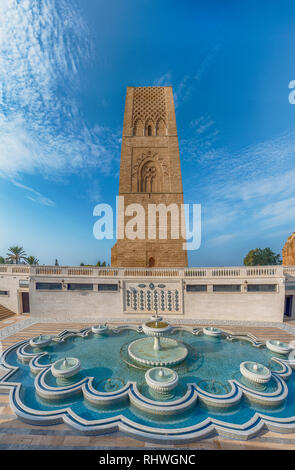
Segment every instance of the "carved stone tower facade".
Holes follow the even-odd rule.
[[[124,196],[124,207],[134,203],[141,204],[145,211],[145,232],[144,239],[130,239],[126,237],[118,239],[111,252],[111,265],[119,267],[182,267],[187,266],[187,250],[182,248],[186,239],[182,238],[179,222],[179,237],[171,236],[171,227],[175,226],[172,212],[167,212],[168,227],[166,240],[159,237],[159,220],[162,216],[158,212],[155,225],[156,238],[151,239],[148,235],[148,204],[158,205],[164,203],[166,207],[172,204],[179,210],[179,221],[183,202],[183,193],[176,123],[172,87],[127,87],[121,153],[119,196]],[[132,217],[124,214],[124,228]]]
[[[293,234],[289,236],[283,248],[282,253],[282,259],[283,257],[282,264],[285,266],[295,266],[295,232],[293,232]]]

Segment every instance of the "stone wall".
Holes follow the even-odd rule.
[[[124,322],[140,317],[146,318],[157,310],[169,318],[188,320],[213,320],[262,321],[282,322],[283,318],[285,295],[295,294],[289,287],[295,285],[295,269],[281,266],[250,267],[196,268],[162,268],[158,269],[136,268],[58,267],[47,266],[28,267],[26,273],[17,271],[24,269],[7,265],[2,267],[0,273],[0,290],[7,290],[9,295],[1,296],[0,303],[15,312],[20,313],[20,293],[25,290],[20,287],[20,281],[30,280],[29,292],[30,296],[31,317],[57,321],[89,319],[95,321],[106,321],[110,318],[116,318]],[[275,292],[248,292],[250,284],[275,284]],[[239,292],[221,292],[213,291],[213,286],[221,285],[232,286],[237,284],[241,287]],[[69,283],[93,284],[93,291],[69,290]],[[60,285],[60,290],[36,289],[36,283],[56,283]],[[189,285],[206,285],[207,291],[198,290],[191,292]],[[101,290],[101,284],[112,284],[116,286],[116,291]],[[284,290],[287,282],[289,289]]]
[[[18,314],[23,312],[22,311],[21,292],[28,292],[30,289],[21,288],[19,282],[23,280],[24,281],[28,281],[28,277],[24,275],[3,275],[2,276],[0,272],[0,291],[7,291],[9,295],[0,295],[0,304],[14,312]]]
[[[185,240],[182,236],[179,222],[179,239],[174,239],[171,235],[171,227],[177,226],[172,217],[168,216],[167,239],[159,239],[159,217],[153,225],[157,227],[155,240],[150,238],[148,232],[148,205],[153,204],[176,205],[180,216],[183,202],[183,192],[177,132],[172,89],[171,87],[127,87],[121,153],[119,195],[124,197],[125,208],[134,203],[140,204],[144,210],[144,215],[140,218],[145,224],[144,239],[130,239],[124,234],[124,239],[118,239],[111,252],[111,265],[119,267],[134,267],[147,266],[158,267],[187,266],[187,253],[183,246]],[[134,216],[125,216],[123,211],[123,229]]]
[[[110,318],[118,318],[124,322],[136,317],[146,318],[157,311],[169,318],[181,318],[189,320],[199,319],[210,320],[262,321],[283,322],[285,291],[284,278],[280,277],[247,279],[243,278],[201,279],[190,278],[189,280],[177,277],[147,278],[140,277],[131,279],[114,277],[102,282],[118,284],[118,292],[100,292],[97,287],[99,280],[95,278],[63,278],[63,289],[59,291],[44,291],[36,290],[36,282],[60,282],[60,278],[32,277],[30,287],[31,315],[58,320],[67,319],[77,320],[85,318],[95,321],[106,321]],[[247,286],[252,283],[259,284],[276,284],[276,292],[247,292]],[[78,282],[93,283],[93,291],[67,291],[67,282]],[[213,285],[237,284],[241,286],[241,292],[213,292]],[[207,284],[207,292],[190,292],[187,287],[191,284]],[[155,291],[157,297],[155,301]]]
[[[295,231],[291,236],[289,236],[284,246],[282,251],[283,263],[284,266],[295,266]]]

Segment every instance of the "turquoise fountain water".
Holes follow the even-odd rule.
[[[242,340],[232,335],[223,333],[217,336],[205,335],[201,329],[190,330],[170,327],[160,339],[160,349],[153,349],[154,337],[146,337],[144,332],[136,327],[108,329],[103,335],[93,333],[90,327],[80,332],[64,332],[41,349],[30,345],[29,340],[14,346],[2,354],[1,365],[5,373],[0,382],[0,389],[11,392],[11,405],[17,415],[32,423],[47,424],[65,421],[70,425],[86,432],[91,428],[91,432],[114,431],[124,427],[124,432],[134,435],[152,436],[155,441],[169,440],[176,442],[185,442],[213,431],[218,422],[218,433],[223,430],[235,437],[237,432],[248,437],[257,432],[257,428],[274,423],[278,432],[295,431],[295,381],[292,372],[294,365],[293,353],[283,356],[270,351],[265,345],[246,337]],[[177,382],[170,392],[155,395],[146,380],[146,373],[152,367],[132,358],[129,346],[140,340],[149,339],[153,356],[164,350],[165,338],[187,351],[185,359],[168,367],[177,375]],[[52,365],[67,358],[76,358],[80,364],[80,368],[66,385],[61,386],[58,378],[52,374]],[[265,372],[264,367],[270,371],[272,377],[265,383],[253,383],[240,373],[240,364],[246,361],[261,365],[260,372]],[[151,374],[152,379],[162,381],[158,371]],[[255,367],[251,364],[248,370],[255,372]]]

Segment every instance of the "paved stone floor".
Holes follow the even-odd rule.
[[[13,316],[6,318],[0,321],[0,330],[7,327],[8,326],[18,323],[26,319],[30,318],[30,316],[28,315],[13,315]]]
[[[37,450],[45,449],[49,450],[58,449],[145,449],[165,448],[184,449],[241,450],[295,450],[295,434],[279,434],[267,431],[254,438],[247,441],[239,441],[217,436],[200,440],[190,444],[167,446],[145,442],[126,436],[121,433],[115,433],[99,436],[86,436],[62,424],[51,426],[35,426],[21,422],[13,413],[9,405],[9,397],[5,394],[0,394],[0,450],[9,449],[32,449]],[[3,350],[19,341],[44,333],[56,334],[64,329],[79,329],[85,327],[85,323],[58,323],[36,323],[2,340]],[[260,339],[276,338],[287,341],[294,340],[295,336],[281,329],[264,326],[254,327],[233,325],[225,328],[221,324],[221,328],[234,332],[250,332]]]

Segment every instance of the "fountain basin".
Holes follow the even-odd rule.
[[[271,373],[269,369],[265,366],[256,362],[249,361],[245,361],[240,364],[240,371],[243,376],[249,380],[256,383],[266,383],[270,380],[271,376]]]
[[[273,352],[281,354],[286,354],[290,352],[291,351],[291,347],[286,343],[278,340],[269,340],[267,341],[266,342],[266,347]]]
[[[151,316],[151,320],[150,320],[144,323],[142,326],[143,331],[146,335],[151,336],[158,337],[163,335],[168,332],[171,328],[170,324],[166,321],[162,321],[162,317]]]
[[[104,325],[99,324],[99,325],[92,326],[92,328],[91,329],[94,334],[103,334],[108,330],[108,326],[106,324]]]
[[[203,328],[203,333],[206,335],[216,337],[220,336],[222,333],[223,332],[219,329],[214,327],[205,327],[207,328]]]
[[[174,339],[163,337],[161,340],[161,349],[154,349],[154,341],[152,337],[148,337],[136,340],[129,344],[128,351],[129,356],[134,360],[142,364],[152,366],[160,366],[175,365],[181,363],[187,357],[188,351],[184,344]]]
[[[39,347],[44,347],[50,343],[52,338],[51,335],[40,335],[40,336],[32,338],[29,342],[30,346],[32,347],[36,347],[41,348]]]
[[[52,375],[58,378],[62,378],[65,379],[73,376],[79,372],[81,364],[79,359],[73,357],[69,357],[69,358],[60,359],[54,363],[51,367],[51,371]]]
[[[156,367],[148,370],[145,375],[145,379],[148,386],[158,392],[164,393],[169,391],[173,389],[177,386],[179,380],[178,375],[175,371],[169,368],[165,367]]]

